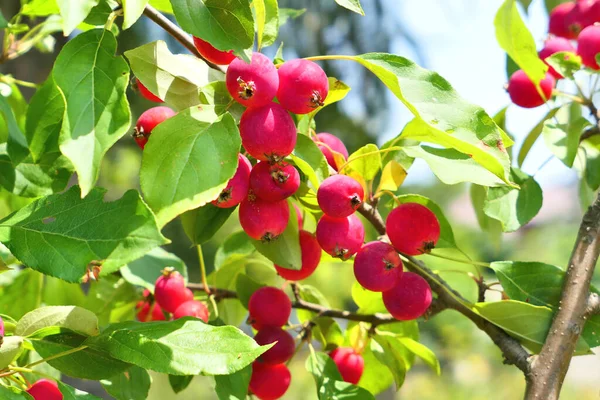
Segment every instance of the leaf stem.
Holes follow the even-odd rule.
[[[390,147],[388,148],[379,150],[365,153],[359,155],[355,157],[350,159],[344,164],[339,168],[339,172],[341,173],[344,169],[346,167],[352,162],[365,157],[376,154],[383,154],[388,152],[393,151],[401,150],[401,147]]]
[[[211,292],[207,279],[206,268],[203,253],[202,248],[200,244],[198,244],[197,247],[198,256],[199,260],[201,277],[202,283],[204,287],[204,291],[210,296]]]
[[[470,260],[466,260],[453,257],[439,254],[432,253],[428,253],[424,255],[427,255],[443,259],[460,263],[469,265],[485,267],[489,268],[490,267],[490,263],[474,261]]]
[[[381,197],[385,194],[389,195],[395,202],[398,206],[402,204],[398,199],[396,195],[392,192],[388,190],[379,190],[375,195],[374,197],[376,198],[380,198]]]

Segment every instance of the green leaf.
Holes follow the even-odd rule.
[[[0,29],[4,29],[8,27],[8,21],[7,21],[1,11],[0,13]]]
[[[286,23],[289,19],[294,19],[299,17],[305,13],[307,9],[298,9],[284,8],[280,8],[279,11],[279,25],[280,27]]]
[[[317,385],[317,393],[320,400],[334,399],[343,400],[374,400],[373,395],[366,390],[360,387],[342,381],[341,375],[332,359],[327,355],[323,353],[312,353],[307,359],[305,364],[306,368],[313,376]]]
[[[32,97],[30,106],[27,112],[26,126],[25,133],[33,161],[39,161],[44,154],[60,152],[58,144],[65,106],[65,102],[51,75],[42,86]]]
[[[86,196],[92,189],[98,178],[101,163],[105,153],[129,128],[131,121],[131,115],[125,92],[129,79],[129,68],[122,56],[114,56],[117,44],[115,37],[110,31],[95,29],[81,34],[68,42],[57,57],[53,71],[54,81],[64,95],[66,106],[59,142],[61,152],[71,160],[78,175],[82,198]]]
[[[436,356],[434,352],[422,344],[417,341],[407,337],[398,337],[397,339],[401,345],[405,347],[411,352],[420,358],[431,368],[434,373],[439,376],[441,373],[441,369],[439,361]]]
[[[552,67],[561,75],[570,79],[573,79],[574,73],[580,70],[582,66],[581,58],[574,53],[570,52],[560,52],[552,54],[544,60]]]
[[[178,393],[186,389],[194,378],[194,376],[190,375],[185,375],[181,376],[175,375],[169,375],[169,383],[174,393]]]
[[[252,294],[257,290],[267,285],[258,282],[247,275],[242,273],[237,275],[236,284],[236,290],[240,302],[247,310],[249,300]]]
[[[560,109],[560,107],[556,107],[558,108],[551,109],[533,129],[529,132],[520,148],[517,160],[519,167],[523,165],[524,161],[530,150],[541,134],[546,122],[555,116]]]
[[[296,145],[293,153],[291,156],[292,160],[300,170],[304,174],[307,176],[315,191],[319,188],[321,182],[329,176],[329,167],[326,159],[323,154],[313,140],[309,137],[305,135],[298,135]]]
[[[69,283],[57,278],[49,276],[45,276],[43,289],[42,300],[43,303],[48,306],[53,306],[68,305],[81,306],[85,305],[86,297],[80,285],[75,283]]]
[[[154,7],[161,12],[173,14],[173,9],[170,0],[150,0],[149,4]]]
[[[101,326],[105,326],[109,323],[133,319],[135,310],[134,307],[139,300],[139,296],[134,287],[123,279],[113,275],[104,276],[99,280],[91,283],[84,306],[87,309],[93,312],[98,316]],[[110,303],[110,307],[106,306]]]
[[[484,211],[484,206],[487,196],[488,188],[478,185],[472,184],[470,188],[470,194],[471,200],[476,216],[478,222],[481,229],[489,234],[494,245],[498,246],[502,239],[502,225],[499,221],[486,215]]]
[[[251,3],[255,10],[256,19],[257,41],[257,47],[259,50],[263,47],[267,47],[273,44],[278,36],[279,24],[278,0],[255,0]]]
[[[36,400],[32,396],[25,392],[15,387],[11,386],[7,387],[0,384],[0,397],[4,400]]]
[[[382,364],[386,365],[392,374],[395,382],[397,391],[402,387],[407,373],[407,368],[403,359],[403,352],[397,338],[389,336],[375,335],[370,343],[370,348],[374,355]]]
[[[109,0],[101,0],[90,12],[84,21],[84,23],[93,26],[102,26],[106,24],[110,15],[112,12],[112,6],[116,6],[113,4],[109,4]],[[79,27],[81,30],[81,25]]]
[[[345,339],[341,327],[333,318],[325,317],[319,317],[314,320],[315,325],[312,329],[312,337],[321,343],[323,350],[328,351],[335,349],[336,347],[343,346]]]
[[[407,171],[403,168],[401,164],[394,160],[390,160],[385,166],[382,171],[379,183],[376,192],[379,192],[385,190],[389,191],[394,192],[401,186],[407,176]]]
[[[361,286],[358,282],[354,282],[352,286],[351,293],[352,298],[359,308],[358,312],[363,314],[376,313],[388,313],[383,303],[382,296],[380,292],[373,292],[366,289]]]
[[[534,83],[538,87],[541,80],[544,79],[548,67],[538,56],[534,39],[527,27],[523,21],[516,6],[515,0],[505,0],[497,12],[494,23],[496,31],[496,38],[501,48],[503,48],[510,57],[527,75]]]
[[[5,368],[18,356],[21,351],[23,346],[24,338],[20,336],[8,336],[3,338],[2,344],[0,347],[0,370]]]
[[[522,188],[516,189],[504,187],[489,188],[487,194],[483,209],[486,215],[501,222],[503,231],[508,232],[514,231],[526,224],[538,213],[542,206],[543,196],[541,188],[534,178],[526,174],[517,168],[512,168],[512,179]]]
[[[235,54],[249,59],[245,51],[254,45],[254,22],[249,0],[204,0],[200,2],[191,2],[187,0],[171,0],[177,21],[184,30],[206,41],[219,50],[224,51],[233,49]]]
[[[133,366],[126,371],[110,378],[111,379],[102,380],[101,383],[106,392],[112,396],[117,400],[143,400],[147,399],[151,383],[151,378],[148,372],[144,369],[136,366]]]
[[[388,367],[380,362],[373,353],[369,345],[363,349],[362,355],[364,360],[364,370],[358,385],[371,393],[371,394],[376,395],[389,389],[394,383],[394,378]]]
[[[185,232],[194,245],[199,245],[211,239],[229,218],[231,214],[235,211],[236,207],[224,208],[220,208],[210,203],[201,207],[188,211],[181,215],[181,219]]]
[[[84,21],[92,9],[94,7],[99,4],[99,0],[81,0],[74,2],[67,0],[56,0],[61,15],[63,19],[63,31],[65,36],[70,35],[80,23]],[[74,78],[76,81],[80,81],[78,79]],[[114,52],[110,52],[111,55]]]
[[[187,280],[188,273],[186,265],[179,257],[174,254],[170,253],[159,247],[156,247],[142,257],[130,262],[125,266],[120,269],[121,274],[125,280],[131,284],[143,287],[153,293],[156,280],[160,277],[164,268],[171,267],[177,271]]]
[[[163,226],[178,215],[188,210],[200,207],[217,198],[237,169],[239,152],[241,141],[238,129],[231,115],[227,114],[218,117],[211,112],[193,107],[180,113],[162,123],[154,129],[151,137],[144,151],[140,176],[141,188],[150,207],[155,211],[159,225]]]
[[[329,303],[327,299],[318,289],[313,286],[304,284],[302,285],[298,285],[299,293],[300,298],[308,302],[320,305],[326,308],[331,308]],[[298,320],[302,323],[312,320],[318,315],[315,312],[306,310],[299,309],[296,311]]]
[[[364,11],[362,8],[359,0],[335,0],[337,4],[347,9],[363,16],[365,15]]]
[[[223,243],[219,247],[215,255],[215,269],[219,269],[226,262],[230,260],[243,259],[255,252],[255,248],[247,235],[243,231],[239,231],[233,233],[225,239]]]
[[[145,7],[148,3],[149,0],[123,0],[123,10],[124,14],[123,19],[123,23],[122,27],[124,30],[130,27],[139,19],[143,12]]]
[[[56,0],[33,0],[23,5],[21,12],[22,14],[32,16],[45,16],[53,14],[58,14],[60,11]]]
[[[63,395],[63,400],[102,400],[98,397],[90,394],[74,388],[60,381],[57,381],[60,390]]]
[[[371,181],[382,168],[382,164],[381,155],[376,145],[372,144],[367,144],[356,151],[349,156],[346,165],[343,169],[345,171],[348,169],[353,171],[360,175],[365,181]]]
[[[229,112],[238,123],[245,109],[243,106],[234,100],[227,89],[226,84],[224,80],[220,80],[209,83],[200,89],[200,103],[213,106],[216,114],[219,115]]]
[[[597,143],[593,144],[590,139],[583,141],[580,145],[577,158],[578,162],[575,164],[581,166],[579,174],[584,176],[585,181],[592,191],[597,190],[600,186],[600,142],[596,138]]]
[[[533,0],[517,0],[523,7],[525,11],[526,13],[528,9]]]
[[[7,313],[13,318],[17,320],[30,311],[35,309],[40,306],[42,286],[44,278],[43,275],[30,269],[20,270],[12,270],[0,275],[0,309]]]
[[[129,191],[119,200],[109,203],[103,202],[104,190],[95,189],[84,199],[80,199],[78,186],[74,186],[65,193],[52,195],[36,201],[0,221],[0,241],[7,246],[16,257],[29,267],[44,273],[71,282],[76,282],[85,274],[91,261],[102,263],[101,273],[105,275],[115,271],[123,265],[141,256],[150,250],[167,242],[158,229],[152,213],[139,197],[139,193],[133,190]],[[73,226],[73,221],[77,221],[77,225]]]
[[[69,306],[47,306],[32,311],[22,317],[19,321],[15,330],[15,334],[22,336],[28,336],[33,334],[39,330],[48,327],[57,327],[66,328],[70,330],[84,335],[93,336],[99,334],[98,324],[98,320],[95,314],[81,307]]]
[[[270,347],[258,345],[241,331],[233,326],[224,326],[216,327],[208,325],[196,319],[186,317],[171,322],[127,322],[111,325],[99,336],[90,337],[85,343],[92,348],[106,351],[113,357],[154,371],[176,375],[196,375],[202,373],[219,375],[230,374],[243,369]]]
[[[567,105],[560,108],[555,117],[555,120],[547,120],[544,124],[542,132],[546,145],[554,155],[564,163],[568,168],[572,167],[578,150],[581,134],[585,129],[591,125],[587,119],[581,116],[581,107],[573,102],[573,105]]]
[[[8,137],[6,146],[6,150],[11,159],[14,164],[18,164],[22,161],[29,155],[29,151],[26,140],[16,119],[12,109],[8,101],[4,96],[0,94],[0,118],[3,114],[8,128]]]
[[[227,375],[215,375],[214,377],[216,385],[215,390],[219,400],[245,400],[247,395],[252,369],[249,366],[233,374]]]

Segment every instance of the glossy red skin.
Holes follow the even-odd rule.
[[[328,94],[329,88],[329,83],[326,75],[322,68],[317,64],[309,60],[299,59],[295,59],[286,62],[281,65],[278,71],[279,77],[279,84],[277,95],[280,104],[289,111],[296,114],[306,114],[311,112],[323,104]]]
[[[269,365],[255,361],[252,365],[252,373],[249,385],[249,389],[259,400],[276,400],[282,397],[286,392],[291,382],[291,373],[285,364]]]
[[[357,254],[354,261],[354,274],[359,284],[366,289],[371,291],[380,292],[386,291],[392,289],[403,274],[403,265],[399,256],[394,247],[386,243],[379,241],[376,241],[365,244]]]
[[[362,203],[364,199],[364,190],[361,184],[347,175],[337,175],[333,175],[325,179],[321,184],[317,192],[317,200],[321,209],[326,215],[337,218],[343,218],[353,214]]]
[[[278,327],[263,327],[254,337],[255,341],[260,345],[266,345],[276,342],[275,345],[260,356],[260,360],[262,363],[272,365],[285,363],[292,357],[295,351],[295,342],[293,337],[286,331]]]
[[[556,53],[568,51],[569,52],[575,53],[576,51],[569,40],[559,37],[552,37],[547,39],[545,43],[544,48],[540,50],[538,54],[540,58],[547,64],[545,59]],[[565,78],[560,74],[553,68],[549,66],[548,72],[556,79],[560,79]]]
[[[140,148],[144,149],[149,137],[156,126],[176,114],[173,110],[168,107],[162,106],[154,107],[147,110],[141,114],[137,121],[135,129],[134,137]]]
[[[295,146],[297,138],[296,129],[293,119],[285,109],[276,103],[270,103],[261,107],[249,108],[242,115],[240,122],[240,133],[243,146],[250,155],[259,160],[264,161],[277,162],[281,160],[292,152]]]
[[[339,166],[336,165],[335,159],[332,151],[339,153],[343,156],[345,161],[348,157],[348,152],[345,146],[341,140],[335,136],[329,133],[324,132],[316,135],[313,139],[317,144],[319,148],[324,155],[329,165],[337,171]]]
[[[584,29],[579,36],[577,53],[581,58],[584,65],[595,70],[600,69],[595,58],[596,54],[600,53],[600,26],[593,25],[595,26],[590,26]]]
[[[413,256],[427,253],[433,249],[439,238],[440,234],[440,225],[438,220],[434,213],[426,207],[417,203],[406,203],[398,206],[389,213],[386,222],[386,231],[391,242],[398,252]]]
[[[40,379],[31,386],[27,391],[35,400],[63,400],[63,396],[58,387],[58,384],[54,381],[46,379]]]
[[[383,292],[382,296],[384,304],[389,313],[396,319],[404,321],[413,320],[418,318],[423,315],[432,302],[432,294],[430,286],[423,278],[416,274],[407,271],[403,273],[402,277],[391,290]]]
[[[229,92],[236,101],[247,107],[259,107],[270,103],[276,95],[279,83],[279,79],[277,70],[269,58],[259,53],[254,52],[251,61],[250,65],[241,59],[237,58],[232,61],[229,66],[226,73],[226,85]],[[244,91],[244,85],[253,87],[250,92]]]
[[[555,85],[555,80],[548,72],[545,78],[540,82],[540,86],[545,97],[545,99],[541,97],[532,81],[529,78],[523,70],[518,70],[510,77],[508,85],[508,92],[513,103],[524,108],[534,108],[544,104],[551,98],[553,89]]]
[[[228,182],[226,188],[221,193],[217,199],[212,202],[213,205],[222,208],[229,208],[237,206],[248,194],[250,173],[252,169],[252,166],[250,162],[241,152],[238,156],[238,166],[234,175]]]
[[[364,358],[352,348],[348,347],[338,347],[328,354],[333,360],[337,367],[344,381],[354,384],[356,384],[360,381],[364,368]]]
[[[173,314],[173,319],[178,319],[183,317],[188,316],[194,317],[200,319],[206,323],[208,323],[209,317],[209,311],[205,304],[199,301],[194,300],[190,300],[183,303],[177,308]]]
[[[136,78],[136,81],[137,87],[141,95],[148,100],[158,103],[162,103],[163,101],[162,99],[155,95],[144,86],[139,79]]]
[[[364,241],[365,232],[363,224],[355,214],[343,218],[334,218],[327,215],[323,215],[317,224],[316,235],[319,244],[324,251],[334,257],[338,257],[344,261],[359,251]]]
[[[298,225],[299,230],[300,229],[302,229],[303,225],[303,214],[302,210],[297,204],[293,203],[294,208],[296,213]]]
[[[136,308],[138,311],[136,315],[138,320],[142,322],[155,321],[161,321],[166,319],[162,310],[160,306],[155,302],[151,303],[146,301],[141,301],[137,303]]]
[[[233,54],[233,50],[229,51],[221,51],[212,46],[211,44],[199,38],[194,36],[193,39],[194,44],[199,53],[207,60],[215,64],[220,65],[228,65],[237,57]]]
[[[276,239],[286,229],[289,219],[289,207],[286,200],[275,202],[268,202],[257,197],[252,194],[241,202],[239,210],[239,220],[242,227],[248,236],[254,239],[268,242]]]
[[[162,308],[168,312],[172,313],[183,303],[189,300],[189,295],[186,290],[184,278],[179,272],[175,271],[161,275],[157,280],[155,284],[155,291],[154,295],[155,299]]]
[[[302,265],[300,270],[294,270],[288,269],[275,265],[275,268],[280,276],[285,279],[291,281],[297,281],[305,279],[314,273],[319,264],[321,257],[321,248],[314,235],[301,229],[299,233],[299,238],[301,250]]]
[[[249,300],[248,307],[250,317],[249,319],[252,324],[256,324],[258,328],[263,329],[268,326],[277,327],[282,327],[287,323],[291,313],[291,302],[288,296],[281,289],[266,286],[259,289],[252,294]]]
[[[263,161],[256,164],[252,169],[250,176],[250,187],[256,196],[264,200],[273,202],[283,200],[293,195],[298,189],[300,185],[300,175],[294,166],[285,162],[273,164]]]
[[[575,11],[575,3],[567,2],[568,3],[563,3],[555,7],[551,12],[549,16],[549,33],[561,37],[569,39],[576,39],[582,27],[576,22],[577,14]]]

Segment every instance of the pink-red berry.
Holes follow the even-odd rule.
[[[347,150],[345,146],[341,140],[335,136],[329,133],[324,132],[316,135],[313,139],[317,144],[319,148],[324,155],[329,165],[337,171],[340,166],[341,165],[337,165],[334,153],[339,153],[346,161],[349,155]]]
[[[289,220],[289,207],[287,201],[283,200],[275,202],[270,202],[260,199],[250,192],[249,196],[241,202],[239,210],[239,220],[242,227],[248,236],[254,239],[267,242],[275,240],[281,234],[285,231]]]
[[[364,360],[361,354],[357,353],[353,348],[347,347],[338,347],[328,354],[336,365],[344,381],[354,384],[356,384],[360,381],[364,368]]]
[[[209,317],[209,311],[205,304],[199,301],[194,300],[190,300],[183,303],[177,308],[173,314],[173,319],[178,319],[183,317],[188,316],[194,317],[200,319],[206,323],[208,323]]]
[[[545,59],[557,53],[562,52],[570,52],[574,53],[576,51],[569,40],[564,38],[558,37],[551,37],[546,40],[543,48],[538,53],[540,58],[547,64]],[[556,79],[561,79],[564,77],[556,71],[553,67],[549,67],[548,72]]]
[[[27,391],[35,400],[63,400],[63,395],[60,391],[56,382],[51,380],[45,379],[40,379],[33,384]]]
[[[294,270],[281,267],[282,266],[275,265],[276,270],[281,277],[287,280],[293,281],[297,281],[305,279],[311,275],[315,271],[319,264],[321,257],[321,248],[314,235],[304,230],[300,230],[299,234],[299,238],[301,250],[302,265],[300,270]]]
[[[317,197],[318,203],[321,209],[326,215],[337,218],[344,218],[354,213],[357,208],[361,205],[364,199],[364,190],[361,184],[347,175],[337,175],[333,175],[325,179],[320,186],[317,192]]]
[[[162,99],[155,95],[142,84],[140,80],[136,78],[136,84],[140,94],[145,98],[150,101],[158,103],[162,103],[163,101]]]
[[[401,278],[394,287],[390,290],[383,292],[382,296],[384,304],[389,313],[396,319],[404,321],[413,320],[418,318],[423,315],[430,305],[432,301],[432,293],[429,284],[420,276],[411,272],[404,272]]]
[[[393,246],[401,253],[413,256],[430,252],[435,247],[440,235],[440,225],[436,216],[429,208],[417,203],[406,203],[400,205],[391,211],[386,220],[386,230],[389,238]]]
[[[287,323],[291,313],[291,302],[288,296],[281,289],[266,286],[256,290],[251,296],[248,303],[249,317],[249,322],[254,325],[260,330],[268,326],[281,327]]]
[[[365,232],[363,224],[355,214],[342,218],[336,218],[325,215],[322,216],[317,224],[316,235],[319,244],[323,250],[332,256],[345,260],[349,258],[359,251],[364,241]]]
[[[162,275],[157,280],[155,284],[155,290],[154,295],[155,299],[162,308],[168,312],[173,313],[180,305],[186,301],[189,301],[189,292],[186,290],[184,278],[179,272],[175,271],[171,268],[165,268]]]
[[[277,93],[277,97],[281,105],[290,112],[297,114],[306,114],[323,105],[329,90],[329,83],[326,74],[320,66],[310,60],[298,59],[287,61],[278,69],[279,79],[279,87]]]
[[[534,84],[524,71],[518,70],[510,77],[508,85],[508,92],[513,103],[521,107],[528,108],[532,108],[537,107],[545,103],[551,98],[553,89],[555,85],[555,80],[548,72],[545,77],[540,83],[540,87],[545,97],[542,97]]]
[[[229,208],[237,206],[243,199],[247,197],[249,188],[250,171],[252,170],[252,166],[249,160],[242,154],[238,154],[238,165],[234,176],[229,180],[225,189],[221,193],[217,199],[212,202],[213,205],[222,208]]]
[[[148,289],[145,289],[143,293],[144,300],[140,301],[136,304],[136,308],[137,312],[136,316],[139,321],[143,322],[154,321],[158,321],[165,320],[165,316],[160,306],[155,302],[153,297]]]
[[[582,27],[577,21],[577,12],[575,11],[575,3],[571,2],[566,2],[555,7],[551,12],[549,16],[549,32],[551,34],[569,39],[576,39]]]
[[[254,362],[252,365],[252,373],[249,385],[249,389],[259,400],[276,400],[282,397],[286,392],[291,382],[291,373],[285,364],[270,365],[259,362]]]
[[[229,66],[226,73],[226,85],[229,92],[236,101],[247,107],[259,107],[270,103],[276,95],[279,83],[279,79],[277,70],[269,58],[260,53],[254,52],[249,64],[238,58],[232,61]]]
[[[293,195],[298,189],[300,185],[300,175],[294,166],[284,162],[273,164],[263,161],[256,164],[252,169],[250,176],[250,187],[256,196],[264,200],[273,202],[283,200]]]
[[[403,272],[403,265],[399,256],[394,247],[386,243],[379,241],[376,241],[365,244],[357,254],[354,261],[354,274],[359,284],[366,289],[371,291],[380,292],[386,291],[391,289],[401,277]]]
[[[162,106],[158,106],[149,109],[142,113],[137,121],[133,136],[136,142],[141,149],[143,150],[151,134],[155,127],[167,119],[175,115],[176,113],[168,107]]]
[[[194,36],[193,39],[194,44],[199,53],[207,60],[215,64],[220,65],[228,65],[236,58],[232,51],[221,51],[212,46],[211,44],[199,38]]]
[[[600,67],[596,60],[596,56],[600,51],[600,25],[593,25],[584,29],[579,36],[578,43],[577,53],[581,58],[584,65],[595,70],[600,69]]]
[[[260,345],[265,345],[275,343],[273,347],[272,347],[260,356],[260,361],[265,364],[269,364],[273,365],[287,362],[293,355],[295,351],[295,342],[293,337],[286,331],[278,327],[272,327],[266,326],[259,330],[253,339]]]

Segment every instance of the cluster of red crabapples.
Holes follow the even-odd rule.
[[[596,60],[596,56],[600,51],[600,6],[600,0],[578,0],[574,2],[568,2],[560,4],[551,11],[549,21],[549,36],[545,42],[544,46],[538,53],[540,59],[547,63],[546,59],[554,54],[562,52],[569,52],[578,54],[581,58],[583,65],[593,70],[599,70],[600,66]],[[524,108],[533,108],[544,104],[552,97],[552,93],[557,81],[564,77],[550,65],[545,77],[540,83],[540,87],[543,97],[538,91],[536,87],[523,70],[518,70],[510,77],[508,85],[508,92],[513,103]]]

